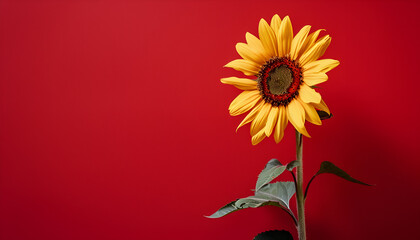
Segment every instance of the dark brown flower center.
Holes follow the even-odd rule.
[[[289,59],[284,57],[282,58],[275,57],[266,62],[262,67],[259,73],[258,78],[258,86],[261,93],[262,97],[266,102],[270,103],[274,106],[278,106],[280,105],[287,106],[291,100],[297,97],[299,93],[298,91],[302,82],[301,77],[301,70],[299,66]]]
[[[282,66],[276,68],[270,72],[269,71],[269,76],[267,79],[268,88],[271,93],[275,95],[281,95],[287,93],[287,90],[291,84],[293,80],[291,71],[290,70],[286,65],[280,65]]]

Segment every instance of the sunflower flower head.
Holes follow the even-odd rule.
[[[313,87],[328,80],[327,72],[339,65],[339,61],[331,59],[318,60],[324,53],[331,41],[329,34],[318,39],[321,30],[310,33],[311,26],[306,25],[294,36],[290,19],[287,15],[282,21],[277,14],[272,17],[270,25],[264,19],[260,20],[258,30],[259,38],[247,32],[245,36],[247,43],[236,43],[236,50],[242,58],[234,60],[225,65],[243,73],[248,76],[253,76],[254,79],[232,77],[220,79],[222,83],[232,85],[243,91],[231,103],[229,107],[230,114],[234,116],[249,112],[237,128],[251,122],[250,131],[253,146],[259,143],[265,138],[273,134],[276,144],[280,142],[284,135],[284,131],[289,121],[295,129],[305,136],[310,137],[305,127],[305,121],[321,126],[321,120],[317,112],[319,110],[331,113],[319,94]]]

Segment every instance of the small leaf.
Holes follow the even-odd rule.
[[[283,173],[287,166],[283,166],[277,159],[271,159],[266,165],[266,166],[263,171],[259,174],[258,179],[256,185],[255,191],[258,191],[260,188],[269,183],[277,177],[282,173]]]
[[[300,163],[299,162],[295,160],[296,161],[293,161],[287,164],[286,168],[288,171],[292,171],[295,167],[300,166]]]
[[[348,174],[344,171],[336,166],[332,163],[328,161],[325,161],[321,163],[321,165],[320,170],[315,174],[317,175],[325,173],[330,173],[340,177],[351,182],[369,186],[373,186],[372,185],[362,182],[353,178]]]
[[[339,168],[332,163],[328,161],[325,161],[321,163],[320,169],[310,180],[307,185],[305,190],[304,197],[306,199],[310,185],[316,177],[317,176],[324,173],[328,173],[333,174],[351,182],[369,186],[373,186],[373,185],[362,182],[353,178],[343,170]]]
[[[321,120],[325,120],[330,118],[334,115],[331,114],[328,114],[327,112],[320,110],[316,110]]]
[[[236,201],[233,201],[221,208],[213,214],[210,216],[205,216],[208,218],[219,218],[224,216],[235,211],[239,210],[240,209],[236,207],[235,204]]]
[[[278,231],[280,230],[273,230],[269,231],[263,232],[257,235],[253,240],[293,240],[293,237],[290,232],[289,232],[285,230]]]

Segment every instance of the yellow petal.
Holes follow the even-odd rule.
[[[325,29],[320,29],[308,35],[308,38],[307,36],[306,40],[299,53],[298,58],[301,56],[314,45],[318,37],[320,32],[324,30]]]
[[[261,19],[259,23],[259,27],[258,29],[261,42],[266,52],[272,57],[277,56],[277,40],[273,30],[264,19]]]
[[[256,117],[252,122],[250,128],[250,132],[252,136],[254,135],[266,126],[267,118],[272,106],[270,103],[265,103]]]
[[[312,103],[312,104],[315,108],[328,113],[329,115],[331,114],[329,109],[323,100],[320,100],[322,101],[318,104]]]
[[[251,48],[247,44],[243,43],[237,43],[236,45],[236,49],[238,53],[242,58],[253,62],[260,66],[265,63],[265,59],[263,55],[257,53]]]
[[[303,67],[307,64],[316,60],[323,55],[325,51],[328,47],[331,41],[331,38],[327,35],[316,42],[315,45],[302,55],[299,60],[300,65]]]
[[[323,60],[319,60],[311,62],[305,65],[303,68],[304,73],[317,73],[319,72],[326,73],[331,70],[338,66],[340,63],[339,61],[332,59],[321,59]]]
[[[265,102],[266,101],[259,101],[251,111],[242,121],[238,126],[236,130],[236,131],[241,127],[250,122],[254,120],[257,115],[260,111]]]
[[[320,94],[310,87],[305,83],[302,83],[299,90],[299,95],[302,100],[306,103],[320,103],[321,99],[322,99]]]
[[[229,67],[242,72],[246,75],[250,76],[258,74],[260,67],[259,65],[251,61],[243,59],[237,59],[235,60],[234,60],[225,65],[225,67]]]
[[[290,48],[293,38],[293,30],[291,22],[289,16],[286,16],[281,23],[279,31],[277,35],[278,43],[278,47],[279,57],[283,57],[290,53]]]
[[[308,137],[310,137],[310,136],[307,131],[304,124],[305,120],[305,111],[301,104],[300,104],[298,100],[294,99],[293,99],[286,108],[288,118],[291,123],[295,128],[298,131],[302,134]]]
[[[305,71],[304,71],[302,75],[303,79],[303,80],[307,85],[312,86],[322,83],[328,80],[328,76],[324,73],[320,72],[316,73],[309,73]]]
[[[286,109],[284,106],[279,106],[279,109],[277,122],[275,127],[274,136],[275,141],[278,143],[280,142],[284,135],[284,131],[287,125],[288,121]]]
[[[264,129],[261,130],[256,134],[252,136],[252,145],[257,145],[259,143],[266,137]]]
[[[276,14],[272,17],[270,25],[273,30],[275,34],[275,36],[277,36],[280,26],[281,22],[281,18]]]
[[[257,37],[252,34],[248,32],[247,32],[245,36],[246,38],[247,44],[252,48],[258,49],[259,50],[263,50],[263,47],[261,42]]]
[[[229,111],[233,105],[239,104],[241,103],[248,98],[250,98],[252,96],[259,96],[259,91],[257,90],[254,90],[250,91],[244,91],[239,94],[231,103],[229,107]]]
[[[321,119],[320,118],[317,112],[314,107],[310,104],[308,104],[304,103],[298,96],[299,103],[300,102],[303,107],[305,111],[305,119],[313,124],[318,125],[322,125]]]
[[[329,35],[325,35],[327,36],[324,36],[317,40],[314,44],[314,47],[318,42],[327,41],[328,41],[328,38],[330,42],[331,41],[331,37]],[[326,48],[322,50],[324,51],[321,51],[321,56],[325,53],[326,49]]]
[[[231,103],[229,107],[229,109],[230,115],[234,116],[239,115],[243,113],[248,111],[255,106],[255,105],[261,98],[261,97],[258,90],[254,90],[256,91],[245,91],[238,95]]]
[[[243,78],[231,77],[227,77],[229,78],[222,78],[221,81],[222,83],[232,85],[239,89],[244,90],[256,90],[258,82],[255,80],[254,80]]]
[[[255,50],[253,51],[263,56],[265,61],[269,60],[272,57],[268,55],[263,46],[261,42],[258,38],[251,34],[252,33],[247,32],[245,36],[246,38],[247,43],[251,49]]]
[[[303,46],[311,28],[311,26],[307,25],[300,30],[294,38],[291,44],[290,56],[291,60],[294,60],[298,58],[298,55],[302,46]]]
[[[272,107],[270,112],[268,116],[267,123],[265,129],[265,133],[268,138],[270,136],[277,121],[278,117],[279,107]]]

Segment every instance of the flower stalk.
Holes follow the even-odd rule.
[[[303,143],[302,134],[297,131],[296,132],[296,160],[297,160],[299,164],[297,168],[296,191],[297,208],[298,212],[298,226],[297,224],[299,240],[306,240],[306,229],[305,222],[304,203],[305,201],[303,191],[303,174],[302,151],[302,145]]]

